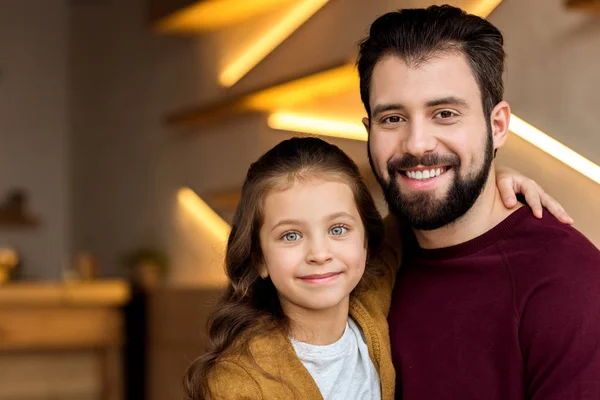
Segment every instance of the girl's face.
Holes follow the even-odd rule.
[[[367,255],[365,240],[365,230],[356,206],[352,190],[344,182],[309,179],[305,181],[295,181],[292,187],[285,190],[272,190],[264,199],[264,221],[260,231],[260,239],[264,260],[261,272],[262,277],[269,275],[279,294],[281,304],[286,315],[301,314],[312,311],[319,312],[336,308],[347,311],[350,292],[356,287],[364,273]]]

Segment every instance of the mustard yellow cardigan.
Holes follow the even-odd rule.
[[[209,386],[214,400],[253,400],[260,399],[269,400],[284,399],[317,400],[323,399],[318,387],[298,357],[288,337],[279,331],[252,339],[250,350],[257,364],[266,372],[280,379],[280,381],[269,378],[255,366],[251,358],[243,355],[227,355],[218,360],[209,377]],[[349,310],[351,316],[361,328],[365,336],[370,356],[379,374],[381,385],[382,400],[394,399],[395,372],[392,364],[387,316],[390,307],[392,290],[400,263],[400,239],[386,242],[380,256],[371,262],[378,262],[384,275],[376,277],[373,287],[351,297]],[[386,223],[386,230],[394,224]]]

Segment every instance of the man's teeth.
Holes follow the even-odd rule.
[[[433,178],[438,176],[442,174],[445,170],[445,168],[438,168],[436,169],[427,170],[421,171],[406,171],[406,175],[410,178],[412,179],[421,180]]]

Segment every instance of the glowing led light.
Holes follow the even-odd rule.
[[[235,59],[235,61],[225,68],[219,77],[219,82],[226,87],[231,87],[237,82],[269,54],[328,2],[328,0],[305,0],[294,7],[279,21],[260,36],[260,38],[243,51],[241,55]]]
[[[268,118],[268,124],[271,128],[275,129],[313,134],[334,137],[365,141],[367,140],[367,134],[365,128],[362,124],[348,121],[336,120],[294,114],[283,112],[278,112],[271,114]]]
[[[503,0],[483,0],[478,2],[467,10],[472,14],[477,15],[483,18],[487,18],[491,13]]]
[[[510,131],[572,168],[584,175],[595,182],[600,184],[600,167],[569,148],[521,119],[513,114],[511,117],[510,127]]]
[[[317,99],[327,97],[347,91],[356,89],[358,86],[358,79],[356,71],[353,64],[349,64],[312,75],[264,90],[250,96],[244,100],[244,106],[250,109],[262,111],[271,111],[299,104],[305,104]]]
[[[211,30],[235,24],[276,7],[290,3],[298,2],[298,0],[202,0],[194,3],[162,19],[155,24],[155,28],[160,32],[191,32]]]
[[[178,201],[188,212],[196,218],[198,222],[214,235],[216,239],[222,242],[226,242],[231,229],[229,225],[192,190],[186,187],[179,189],[178,196]]]

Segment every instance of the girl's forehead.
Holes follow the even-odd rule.
[[[326,179],[312,179],[308,180],[298,180],[283,188],[275,188],[269,191],[264,200],[264,223],[270,223],[283,218],[308,219],[323,217],[335,213],[344,212],[354,214],[358,213],[352,189],[346,182]]]
[[[279,192],[291,189],[295,187],[304,186],[311,186],[320,185],[324,183],[337,183],[345,185],[351,189],[350,181],[352,183],[353,178],[340,173],[311,171],[305,172],[292,173],[275,178],[266,195],[268,195],[274,192]]]

